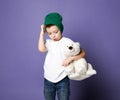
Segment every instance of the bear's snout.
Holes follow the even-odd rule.
[[[69,46],[69,50],[72,50],[74,48],[71,46]]]

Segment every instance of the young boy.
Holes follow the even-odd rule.
[[[83,49],[82,50],[80,54],[76,56],[68,57],[65,59],[64,55],[61,52],[61,44],[66,42],[67,40],[71,40],[70,39],[63,37],[62,33],[64,28],[62,22],[62,16],[58,13],[48,13],[50,14],[46,15],[44,22],[44,25],[41,25],[41,29],[39,41],[38,46],[39,51],[42,52],[47,52],[47,53],[44,65],[44,92],[45,100],[55,100],[56,94],[57,93],[58,100],[69,100],[70,92],[70,83],[69,79],[66,74],[65,71],[65,67],[69,65],[72,61],[77,60],[85,56],[85,53]],[[46,31],[47,32],[50,39],[46,39],[46,41],[44,37]]]

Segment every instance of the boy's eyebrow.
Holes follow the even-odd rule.
[[[59,30],[55,30],[52,32],[57,32]]]

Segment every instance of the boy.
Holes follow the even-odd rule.
[[[61,44],[66,42],[67,40],[71,40],[70,39],[63,37],[62,33],[64,28],[62,22],[62,16],[58,13],[48,13],[50,14],[46,15],[44,22],[44,25],[41,25],[41,29],[39,41],[38,46],[39,51],[42,52],[47,52],[47,53],[44,65],[44,92],[45,100],[55,100],[56,92],[57,94],[58,100],[69,100],[70,92],[70,83],[69,79],[66,74],[65,71],[65,67],[69,65],[72,61],[77,60],[85,56],[85,53],[83,49],[82,50],[80,54],[76,56],[68,57],[65,59],[64,55],[61,52]],[[44,38],[45,32],[47,32],[50,39],[46,39],[46,42]]]

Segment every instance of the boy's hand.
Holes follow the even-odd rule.
[[[40,34],[43,35],[45,34],[44,28],[46,27],[42,24],[41,26],[41,30]]]
[[[62,66],[66,67],[71,63],[73,62],[73,57],[71,56],[69,57],[67,57],[63,62]]]

